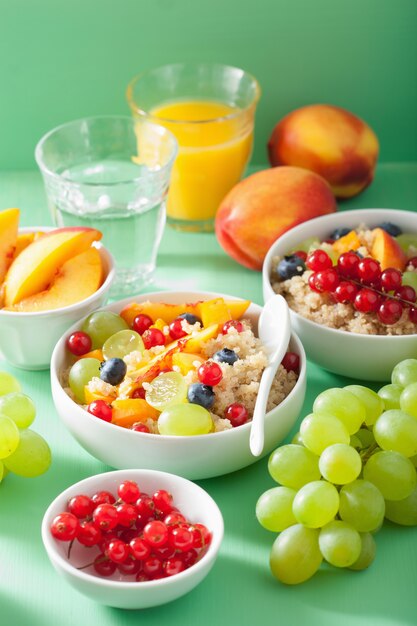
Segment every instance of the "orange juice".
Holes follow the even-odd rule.
[[[178,100],[165,103],[153,108],[151,114],[157,122],[168,128],[175,136],[179,145],[179,152],[173,168],[167,207],[168,220],[172,223],[184,224],[188,222],[191,230],[195,224],[195,230],[212,230],[214,217],[221,201],[227,193],[241,178],[250,157],[253,141],[253,111],[244,110],[220,102],[208,100]]]

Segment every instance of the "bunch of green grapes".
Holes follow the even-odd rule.
[[[398,364],[393,371],[391,384],[385,386],[377,392],[359,385],[328,389],[315,398],[312,412],[302,420],[299,431],[290,444],[279,447],[270,457],[268,467],[271,476],[279,485],[261,494],[256,506],[256,516],[264,528],[279,534],[272,547],[270,565],[273,575],[284,584],[299,584],[315,574],[324,560],[333,566],[361,570],[367,568],[375,559],[376,547],[373,535],[382,527],[384,517],[401,525],[417,525],[417,360],[409,359]]]
[[[37,433],[29,428],[35,418],[36,410],[32,400],[22,392],[19,382],[8,373],[0,371],[0,482],[9,471],[24,477],[34,477],[43,473],[49,468],[51,461],[51,453],[47,442]]]

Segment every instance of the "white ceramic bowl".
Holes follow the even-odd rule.
[[[81,317],[85,316],[98,307],[105,303],[109,290],[114,279],[115,272],[113,258],[105,247],[100,243],[94,244],[99,251],[103,265],[105,278],[100,288],[89,297],[72,305],[50,311],[34,312],[19,312],[7,311],[0,309],[0,352],[6,360],[16,367],[31,370],[49,369],[52,352],[56,343],[68,327]],[[41,227],[22,228],[19,232],[45,232],[53,230],[49,227]]]
[[[56,571],[64,577],[66,581],[81,593],[95,601],[109,606],[128,609],[137,609],[155,606],[169,602],[189,592],[202,581],[212,568],[217,557],[222,540],[224,528],[222,515],[216,503],[206,491],[189,480],[167,473],[148,470],[120,470],[92,476],[73,485],[57,496],[47,509],[42,522],[42,539],[49,558]],[[110,578],[103,578],[93,573],[77,569],[92,560],[91,554],[75,540],[71,553],[71,562],[67,557],[68,543],[58,541],[50,534],[50,526],[55,516],[65,510],[69,499],[78,494],[90,495],[99,490],[109,490],[114,494],[119,483],[128,479],[136,481],[143,492],[151,493],[159,489],[165,489],[173,495],[174,503],[191,522],[204,524],[212,533],[212,540],[206,554],[195,564],[188,569],[174,576],[159,580],[139,583],[124,580],[120,575],[115,574]]]
[[[329,371],[357,379],[372,381],[390,381],[391,372],[396,363],[407,358],[415,358],[417,351],[417,335],[391,336],[364,335],[330,328],[308,320],[291,310],[292,327],[299,336],[307,353],[307,357]],[[316,218],[295,227],[276,240],[268,252],[263,265],[263,293],[265,303],[274,293],[270,281],[273,257],[282,256],[303,240],[316,235],[324,240],[335,227],[355,227],[361,223],[373,227],[384,221],[394,222],[406,232],[417,233],[417,213],[388,209],[361,209],[340,212]]]
[[[81,326],[81,321],[72,327],[58,343],[53,353],[51,361],[51,380],[52,394],[56,409],[62,421],[75,438],[90,454],[112,467],[119,468],[146,468],[167,471],[192,479],[201,479],[224,474],[240,469],[256,461],[249,449],[250,422],[228,431],[196,436],[165,436],[135,432],[103,421],[92,416],[67,395],[60,383],[60,373],[68,367],[69,359],[65,346],[66,336]],[[265,424],[265,442],[264,455],[270,452],[288,434],[300,413],[305,396],[306,382],[306,363],[304,350],[298,338],[293,332],[289,348],[300,355],[301,368],[297,384],[280,405],[266,415]],[[222,296],[228,299],[237,299],[223,294],[203,292],[158,292],[129,298],[105,308],[118,313],[130,302],[142,302],[147,300],[171,303],[190,302]],[[252,303],[244,316],[256,323],[262,308]]]

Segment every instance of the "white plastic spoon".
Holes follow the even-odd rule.
[[[288,305],[282,295],[274,295],[264,306],[258,322],[258,335],[267,350],[269,357],[269,363],[262,374],[252,420],[250,436],[250,450],[254,456],[260,456],[264,447],[264,421],[270,389],[278,368],[287,349],[290,337],[290,321]]]

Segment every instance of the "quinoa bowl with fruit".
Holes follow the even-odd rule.
[[[271,246],[263,265],[263,290],[265,302],[277,292],[284,296],[290,308],[292,325],[302,340],[308,357],[326,369],[335,373],[364,380],[387,381],[396,362],[416,356],[417,350],[417,213],[387,209],[362,209],[343,212],[310,220],[288,231]]]
[[[115,468],[146,468],[172,472],[193,479],[207,478],[235,471],[256,461],[249,449],[251,418],[261,375],[268,362],[268,355],[256,335],[261,306],[222,294],[202,292],[159,292],[128,299],[111,305],[81,321],[68,331],[55,348],[51,363],[52,394],[57,412],[68,429],[83,447],[97,458]],[[305,351],[294,332],[271,389],[265,421],[265,455],[287,435],[296,420],[304,400],[306,381]]]

